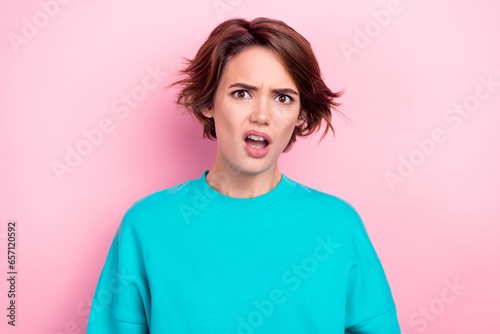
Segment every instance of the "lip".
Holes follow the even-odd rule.
[[[244,133],[243,140],[244,140],[250,135],[255,135],[263,137],[267,140],[269,147],[272,143],[272,140],[270,136],[268,134],[254,130],[248,130]]]
[[[248,154],[256,158],[261,158],[265,156],[269,153],[272,141],[271,137],[268,135],[264,133],[257,131],[253,130],[249,130],[244,133],[243,139],[244,143],[244,146]],[[251,134],[260,136],[264,137],[268,141],[268,145],[264,148],[260,149],[256,148],[254,148],[248,145],[245,140]]]

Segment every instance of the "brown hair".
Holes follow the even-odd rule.
[[[296,126],[289,142],[283,152],[288,152],[296,140],[296,136],[306,137],[321,127],[322,120],[326,120],[327,126],[320,140],[324,138],[330,127],[335,137],[335,132],[330,121],[332,109],[344,116],[337,108],[341,104],[334,100],[339,98],[345,91],[332,92],[325,84],[317,61],[309,42],[301,35],[282,21],[261,17],[249,21],[240,18],[230,19],[223,22],[214,29],[198,51],[194,59],[190,60],[185,58],[187,66],[179,73],[188,76],[171,84],[166,88],[176,85],[180,85],[184,88],[177,94],[177,104],[185,106],[188,110],[193,112],[195,116],[204,127],[203,136],[212,140],[216,138],[215,124],[213,118],[207,118],[201,113],[202,109],[211,108],[224,66],[230,59],[249,47],[256,46],[265,47],[275,52],[293,79],[299,91],[300,97],[300,110],[299,119],[305,120],[300,126]]]

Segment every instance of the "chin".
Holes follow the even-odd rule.
[[[263,160],[262,160],[249,164],[241,165],[239,169],[242,173],[253,174],[260,174],[265,172],[272,168],[276,164],[269,164],[263,165]]]

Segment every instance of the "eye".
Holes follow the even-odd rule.
[[[294,101],[292,97],[291,97],[287,95],[281,94],[277,96],[278,103],[279,102],[283,104],[289,104]]]
[[[238,90],[233,92],[230,94],[236,97],[236,98],[243,99],[248,98],[250,97],[249,93],[245,90]],[[246,97],[247,96],[249,97]]]

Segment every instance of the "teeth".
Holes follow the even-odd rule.
[[[263,137],[254,135],[248,135],[250,136],[246,137],[254,140],[262,141],[267,140]]]

